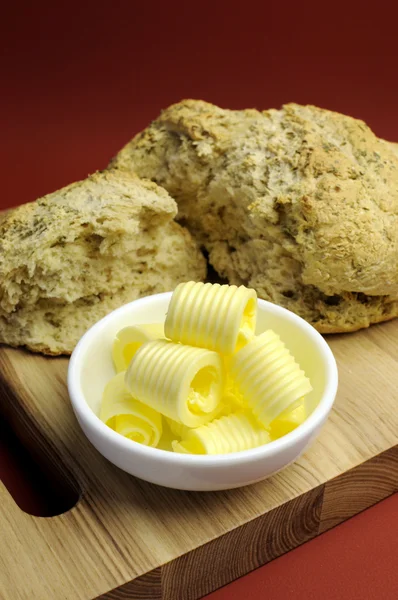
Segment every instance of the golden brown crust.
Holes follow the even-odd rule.
[[[27,352],[38,353],[42,354],[46,356],[55,358],[65,356],[70,356],[71,352],[53,351],[47,346],[39,344],[34,345],[18,343],[10,343],[4,344],[0,342],[0,349],[4,345],[13,348],[20,348],[26,350]]]
[[[351,325],[343,327],[335,327],[331,325],[324,324],[316,326],[315,327],[319,333],[327,335],[328,334],[353,333],[363,329],[369,328],[371,325],[386,322],[394,319],[398,317],[398,307],[394,314],[387,316],[379,315],[374,317],[371,322],[370,322],[365,325],[359,323],[355,325]]]

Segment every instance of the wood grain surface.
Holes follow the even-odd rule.
[[[237,490],[209,493],[181,492],[158,487],[131,477],[110,464],[90,445],[77,424],[69,402],[66,386],[67,358],[52,359],[5,347],[0,347],[0,396],[2,413],[24,444],[64,487],[78,491],[80,501],[67,513],[51,518],[32,517],[18,508],[4,486],[0,486],[3,576],[0,597],[5,600],[24,600],[28,598],[78,600],[103,599],[194,600],[305,542],[398,490],[398,320],[353,334],[328,337],[339,366],[340,386],[334,409],[320,436],[300,460],[283,472],[263,482]]]

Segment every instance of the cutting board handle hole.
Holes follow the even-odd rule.
[[[59,515],[68,511],[76,505],[81,495],[77,485],[62,476],[61,472],[50,472],[48,468],[38,462],[21,442],[16,435],[4,421],[0,419],[0,478],[15,502],[21,510],[33,516],[46,517],[51,517]]]

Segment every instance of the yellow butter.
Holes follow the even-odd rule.
[[[174,437],[174,439],[177,438],[181,438],[188,434],[191,428],[190,428],[183,424],[166,417],[166,420],[169,427]]]
[[[103,422],[118,433],[130,439],[148,446],[157,447],[162,433],[162,417],[158,412],[135,399],[127,390],[124,383],[125,373],[121,372],[111,379],[106,386],[104,390],[100,413],[100,417]]]
[[[289,433],[304,422],[307,417],[306,407],[304,400],[301,400],[296,407],[291,410],[283,412],[279,417],[272,422],[270,426],[270,434],[272,439],[277,439]]]
[[[248,344],[232,357],[230,365],[231,375],[234,379],[239,390],[257,419],[266,427],[283,412],[287,410],[299,399],[309,393],[312,389],[311,383],[288,350],[277,334],[271,330],[267,331],[252,339]]]
[[[182,438],[187,435],[192,428],[175,421],[172,419],[166,417],[166,421],[174,438]],[[213,414],[213,420],[222,416],[226,416],[236,409],[237,404],[233,405],[229,403],[224,394],[218,407]]]
[[[255,291],[242,286],[189,282],[178,285],[172,295],[165,323],[165,334],[167,338],[180,343],[213,350],[225,355],[231,354],[245,345],[253,336],[255,331],[257,311],[257,296]]]
[[[171,452],[173,451],[172,446],[173,441],[176,439],[176,436],[172,433],[170,429],[164,421],[164,418],[163,420],[163,428],[162,435],[157,446],[158,449],[165,450]]]
[[[258,423],[254,417],[248,413],[241,412],[224,416],[198,428],[189,430],[184,436],[181,442],[177,441],[173,442],[172,446],[174,451],[181,453],[204,454],[222,454],[241,451],[253,448],[270,442],[270,436],[268,431]]]
[[[228,412],[235,412],[238,410],[243,410],[247,408],[247,404],[241,393],[238,388],[236,383],[230,372],[230,368],[231,356],[223,357],[224,366],[225,370],[225,386],[223,396],[223,403],[231,410]]]
[[[224,387],[224,369],[221,357],[216,352],[175,343],[164,340],[159,340],[146,343],[140,347],[134,356],[126,373],[125,382],[127,388],[133,396],[165,416],[189,427],[197,427],[211,420],[217,414]]]
[[[115,368],[117,373],[126,370],[138,348],[145,342],[158,339],[164,339],[164,323],[154,323],[152,324],[145,324],[130,326],[119,331],[114,341],[112,351],[112,356]]]

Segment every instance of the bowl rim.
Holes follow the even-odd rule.
[[[143,459],[162,460],[172,465],[189,467],[200,466],[226,466],[231,463],[240,464],[260,459],[266,459],[276,455],[306,439],[324,423],[333,405],[338,387],[338,373],[336,361],[331,349],[320,333],[306,321],[288,309],[259,298],[257,299],[258,305],[266,310],[296,323],[314,341],[326,367],[326,386],[317,406],[306,420],[294,430],[278,439],[254,448],[226,454],[208,455],[196,455],[177,453],[162,449],[149,447],[124,437],[107,426],[88,405],[81,387],[81,373],[87,348],[108,324],[119,315],[141,304],[154,304],[171,298],[173,292],[165,292],[140,298],[121,306],[108,314],[89,328],[79,341],[73,351],[68,365],[67,384],[70,401],[78,421],[91,430],[95,430],[103,439],[105,443],[115,447],[118,451],[135,454]],[[85,428],[81,425],[86,436]]]

